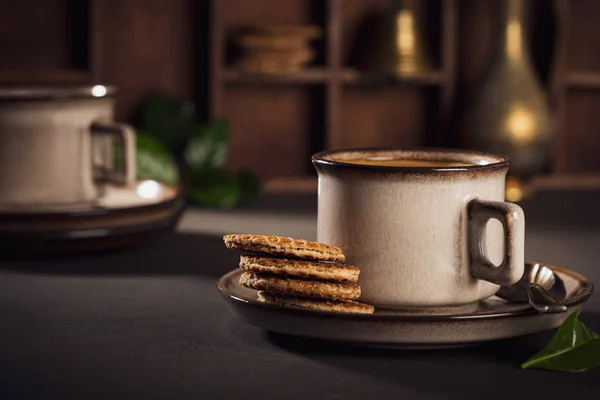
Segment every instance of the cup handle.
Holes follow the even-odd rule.
[[[121,149],[122,159],[117,171],[105,166],[103,175],[100,179],[105,182],[110,182],[118,185],[125,186],[129,185],[135,182],[137,176],[136,165],[136,154],[135,133],[132,127],[126,124],[110,122],[111,123],[99,122],[93,122],[90,127],[90,131],[92,135],[111,136],[117,140]],[[112,165],[112,161],[107,163]]]
[[[521,278],[524,272],[524,248],[525,222],[523,210],[518,205],[506,202],[472,199],[468,205],[468,242],[472,277],[503,286],[514,284]],[[487,222],[491,219],[497,219],[503,226],[505,243],[503,260],[499,266],[495,266],[489,259],[486,253],[485,231]]]

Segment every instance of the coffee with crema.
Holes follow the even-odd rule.
[[[440,160],[407,159],[383,157],[374,157],[372,158],[343,159],[343,162],[355,164],[381,166],[408,167],[430,167],[434,168],[451,167],[463,167],[472,166],[476,164],[458,161]]]

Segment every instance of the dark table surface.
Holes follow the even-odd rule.
[[[266,229],[261,219],[276,225],[285,199],[270,199],[270,206],[231,212],[191,211],[187,218],[212,221],[214,232],[202,225],[196,232],[185,218],[186,232],[178,232],[147,246],[115,253],[34,259],[0,260],[0,398],[170,398],[216,399],[225,398],[296,399],[319,398],[326,399],[391,398],[396,399],[469,398],[479,399],[550,398],[592,399],[600,397],[600,369],[582,373],[561,373],[519,369],[519,364],[546,344],[553,331],[459,350],[407,351],[356,349],[267,333],[234,319],[214,286],[219,276],[237,266],[237,255],[223,248],[218,218],[242,219],[243,215],[259,216],[256,232]],[[523,204],[528,218],[526,257],[573,268],[600,283],[600,266],[596,265],[600,249],[600,193],[549,194]],[[600,302],[597,295],[592,297],[581,316],[582,321],[600,333]],[[314,198],[309,198],[297,209],[284,211],[314,221]],[[286,225],[285,232],[293,233],[295,228]]]

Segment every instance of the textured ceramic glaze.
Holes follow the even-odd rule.
[[[342,247],[348,262],[360,268],[361,300],[372,304],[402,308],[421,307],[451,307],[471,304],[496,294],[500,284],[515,283],[523,275],[524,218],[522,211],[518,206],[503,202],[505,178],[508,167],[507,161],[500,157],[477,153],[455,152],[368,150],[319,153],[312,159],[319,174],[318,225],[318,241]],[[468,162],[474,165],[469,167],[425,168],[366,166],[346,163],[342,160],[363,157],[390,157]],[[500,224],[486,224],[489,218],[498,218],[507,229],[505,233]],[[500,266],[496,268],[489,260]]]
[[[93,135],[91,128],[92,123],[112,121],[114,101],[113,97],[86,98],[80,93],[76,96],[71,96],[69,91],[48,91],[13,91],[3,90],[0,94],[0,204],[29,207],[43,205],[75,204],[96,199],[100,195],[94,167],[105,167],[111,154],[112,140],[115,136],[124,142],[124,151],[128,166],[127,176],[120,183],[131,183],[135,178],[135,148],[133,132],[127,125],[113,124]],[[52,93],[59,93],[59,97],[52,97]]]
[[[564,303],[568,309],[566,313],[550,314],[538,314],[527,304],[513,304],[494,297],[479,303],[477,309],[472,312],[448,315],[425,315],[388,310],[376,309],[374,314],[353,314],[333,313],[287,309],[258,302],[256,291],[242,287],[238,282],[243,270],[239,269],[229,272],[219,280],[218,287],[230,308],[239,318],[250,324],[265,330],[317,339],[322,339],[364,346],[404,348],[428,348],[462,346],[530,334],[558,327],[573,312],[578,312],[593,293],[593,284],[585,277],[567,269],[550,266],[565,283],[567,294]]]

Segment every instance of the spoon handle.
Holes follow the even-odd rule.
[[[538,284],[533,283],[527,286],[527,292],[528,300],[531,306],[539,313],[559,313],[567,311],[567,307],[561,304],[553,297],[543,287]]]

